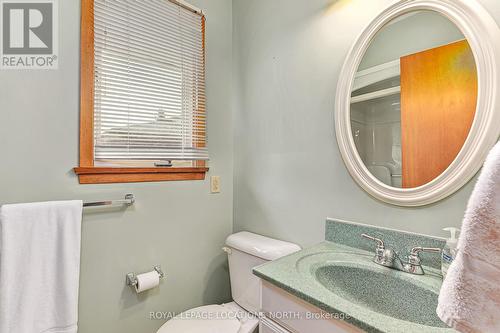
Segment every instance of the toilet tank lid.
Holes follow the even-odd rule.
[[[226,240],[226,244],[227,246],[254,256],[267,260],[274,260],[292,253],[299,251],[301,248],[297,245],[292,243],[270,238],[260,235],[244,231],[230,235]]]

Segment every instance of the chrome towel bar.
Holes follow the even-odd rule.
[[[106,206],[110,206],[121,205],[130,206],[134,204],[135,202],[135,198],[133,194],[126,194],[124,199],[116,200],[103,201],[89,202],[85,202],[83,203],[83,207],[91,207]]]

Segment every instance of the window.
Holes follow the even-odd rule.
[[[206,137],[205,82],[205,19],[201,12],[178,0],[126,0],[122,1],[102,0],[82,0],[81,51],[81,93],[80,166],[74,170],[79,175],[80,183],[99,183],[204,179],[208,157]]]

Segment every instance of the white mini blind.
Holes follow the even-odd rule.
[[[95,77],[94,108],[94,157],[96,161],[107,160],[208,160],[206,135],[205,84],[204,17],[174,2],[167,0],[94,0]]]

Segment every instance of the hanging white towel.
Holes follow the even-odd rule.
[[[468,204],[458,245],[459,250],[456,258],[449,269],[441,289],[437,311],[438,316],[446,323],[460,332],[469,333],[500,333],[500,143],[497,143],[487,158],[480,176]]]
[[[0,333],[77,333],[78,298],[82,208],[82,201],[66,201],[64,202],[52,202],[4,205],[0,207]]]

